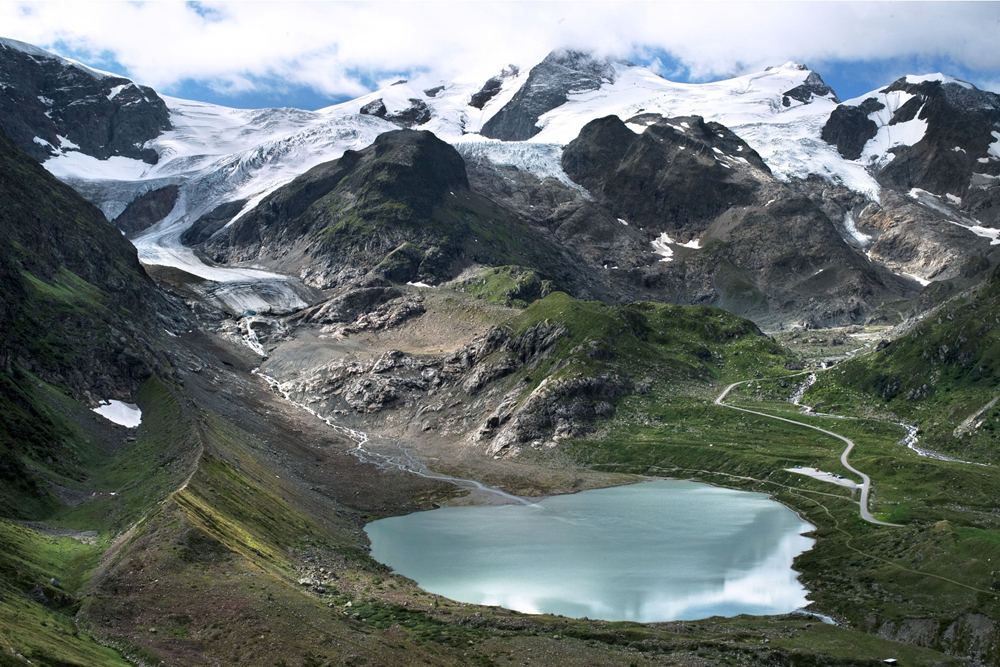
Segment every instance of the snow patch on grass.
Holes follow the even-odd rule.
[[[120,401],[116,400],[110,400],[97,407],[92,410],[111,422],[130,428],[138,427],[141,423],[142,412],[138,406]]]

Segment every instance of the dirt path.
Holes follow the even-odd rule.
[[[727,408],[744,412],[801,426],[815,430],[843,441],[847,446],[841,455],[841,462],[847,469],[861,477],[863,481],[861,488],[860,507],[860,514],[864,520],[874,524],[886,526],[898,526],[900,525],[877,520],[871,515],[868,509],[868,499],[871,481],[869,477],[849,464],[847,459],[855,444],[852,440],[831,431],[812,425],[790,419],[726,404],[724,400],[732,389],[750,380],[746,380],[729,384],[715,400],[715,404]]]

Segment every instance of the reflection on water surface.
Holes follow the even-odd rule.
[[[644,622],[699,619],[714,615],[787,613],[807,604],[806,591],[791,568],[792,560],[814,543],[801,534],[813,529],[790,510],[763,495],[718,488],[687,481],[659,481],[548,498],[535,505],[452,507],[376,521],[365,527],[372,541],[372,556],[430,591],[458,601],[506,607],[524,612]]]

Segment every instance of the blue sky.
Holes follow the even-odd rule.
[[[887,84],[904,74],[944,72],[1000,93],[1000,3],[728,2],[724,3],[476,2],[457,3],[131,2],[0,2],[1,36],[27,41],[98,68],[121,73],[169,95],[240,107],[287,106],[314,109],[358,96],[401,77],[445,81],[459,76],[482,82],[509,62],[528,68],[553,48],[570,47],[656,65],[663,76],[676,81],[712,81],[792,60],[808,64],[845,100]]]

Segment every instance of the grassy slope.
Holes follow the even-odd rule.
[[[787,662],[793,652],[808,660],[816,653],[857,665],[891,654],[905,658],[910,665],[948,662],[939,654],[833,628],[799,617],[713,621],[656,626],[581,621],[556,617],[532,617],[493,608],[461,604],[418,591],[411,581],[391,574],[366,556],[363,539],[355,532],[327,524],[310,514],[304,492],[282,482],[252,453],[261,449],[255,436],[230,423],[209,417],[209,452],[186,488],[148,518],[102,568],[99,585],[85,604],[84,626],[131,655],[143,656],[148,662],[206,660],[254,665],[367,664],[506,664],[511,656],[530,664],[652,664],[667,660]]]
[[[174,393],[153,377],[142,386],[138,399],[144,418],[134,441],[115,451],[110,450],[97,416],[66,395],[34,378],[22,388],[31,399],[30,404],[50,428],[45,432],[60,438],[59,450],[70,464],[63,466],[30,460],[44,489],[50,483],[98,497],[71,508],[50,492],[44,496],[46,503],[24,504],[20,495],[5,488],[3,497],[18,508],[22,517],[42,521],[76,535],[85,530],[94,544],[68,537],[52,538],[0,518],[0,613],[0,630],[6,649],[39,664],[118,665],[127,664],[117,652],[102,647],[76,628],[73,618],[85,597],[91,573],[115,537],[182,483],[193,461],[193,441],[182,436],[184,422]],[[34,592],[40,591],[47,601],[40,601]]]
[[[537,369],[522,369],[507,384],[523,383],[528,394],[544,379],[614,373],[646,385],[647,397],[674,395],[679,387],[687,394],[710,394],[715,383],[744,377],[755,372],[779,373],[790,358],[785,351],[759,332],[752,322],[714,308],[642,302],[619,306],[575,299],[559,291],[531,304],[524,312],[509,323],[516,336],[543,322],[565,326],[569,333],[557,342],[553,354],[539,363]]]
[[[537,271],[518,266],[501,266],[481,270],[475,275],[458,283],[457,288],[473,295],[478,299],[508,307],[524,308],[537,299],[546,296],[555,290],[552,282],[541,278]]]
[[[995,463],[1000,459],[1000,408],[986,409],[963,434],[955,431],[966,419],[978,413],[1000,393],[1000,274],[994,274],[978,293],[964,296],[947,304],[884,349],[842,364],[810,389],[807,401],[822,405],[824,411],[852,413],[862,409],[883,414],[891,414],[920,427],[921,446],[967,460]]]

